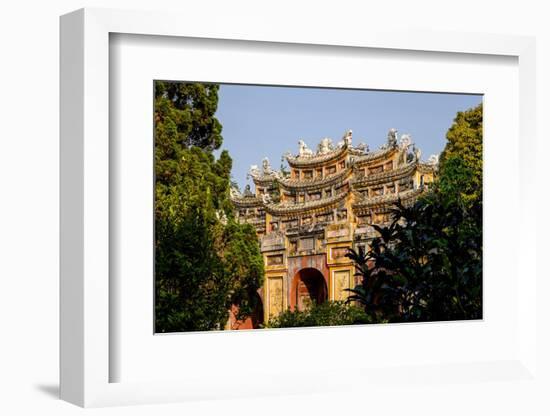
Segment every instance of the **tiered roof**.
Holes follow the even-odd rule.
[[[305,153],[294,155],[287,154],[285,156],[289,166],[297,168],[315,167],[316,166],[324,165],[342,158],[347,154],[348,148],[345,144],[338,147],[329,149],[326,153]]]
[[[264,186],[268,186],[274,183],[278,180],[280,176],[279,172],[276,171],[271,168],[268,158],[267,157],[262,160],[262,166],[261,170],[257,165],[252,165],[249,171],[248,176],[252,178],[256,186],[257,185]]]
[[[231,189],[231,200],[238,208],[257,207],[263,205],[263,202],[261,198],[255,196],[250,190],[250,186],[248,184],[244,191],[242,194],[234,188]]]
[[[385,146],[375,151],[356,156],[354,159],[355,164],[359,166],[367,164],[371,164],[378,161],[386,159],[394,155],[400,149],[396,146]]]
[[[364,176],[357,176],[352,180],[352,184],[357,187],[362,186],[368,186],[373,185],[379,183],[398,180],[411,175],[415,170],[419,164],[415,160],[414,162],[398,167],[394,169]]]
[[[425,173],[432,173],[437,169],[438,157],[432,156],[428,162],[420,162],[420,151],[414,148],[408,135],[402,135],[398,144],[396,130],[392,128],[388,134],[387,143],[371,153],[366,145],[352,146],[352,131],[348,131],[337,145],[333,145],[332,140],[327,138],[321,140],[315,152],[308,148],[304,141],[300,140],[298,155],[286,154],[285,158],[292,169],[301,170],[314,170],[311,178],[297,177],[288,177],[272,169],[267,158],[263,160],[261,169],[254,165],[248,173],[257,187],[262,187],[258,196],[253,195],[248,186],[243,194],[232,190],[232,199],[237,207],[264,207],[266,212],[272,215],[294,217],[301,213],[318,212],[338,208],[350,193],[354,194],[352,208],[362,212],[390,205],[400,199],[406,203],[414,200],[422,190],[407,187],[382,195],[370,195],[365,190],[372,186],[395,183],[411,178],[416,172]],[[318,199],[284,198],[279,202],[274,202],[268,190],[280,189],[285,192],[295,195],[325,190],[327,187],[338,188],[339,192],[322,192]],[[385,166],[381,172],[365,174],[365,170],[381,162],[387,163],[393,161],[388,170]],[[319,177],[315,170],[329,167],[338,161],[336,172]]]
[[[348,155],[361,155],[368,151],[368,147],[362,143],[356,147],[352,147],[352,131],[348,130],[342,138],[335,146],[330,138],[325,138],[318,144],[316,152],[307,146],[303,140],[299,140],[299,152],[296,156],[290,153],[285,154],[285,158],[291,168],[313,168],[327,165],[333,162],[343,159]]]
[[[358,200],[353,204],[353,208],[356,209],[372,208],[373,207],[386,206],[392,204],[400,200],[404,203],[415,199],[422,193],[422,189],[410,189],[402,192],[377,196],[370,197],[366,197],[358,195]]]
[[[272,214],[277,215],[292,214],[292,213],[315,210],[320,209],[324,209],[341,201],[347,196],[348,192],[342,192],[341,194],[323,198],[316,200],[312,200],[299,203],[290,203],[286,202],[276,203],[269,203],[265,205],[266,211]]]
[[[308,190],[312,190],[334,184],[342,181],[348,178],[352,172],[352,167],[348,167],[333,174],[328,175],[322,178],[317,177],[309,179],[305,179],[289,178],[282,177],[278,180],[283,189],[292,190],[302,190],[306,189]]]

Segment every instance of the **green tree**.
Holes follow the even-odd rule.
[[[157,332],[223,329],[231,305],[236,304],[244,313],[253,309],[254,295],[263,282],[263,263],[254,229],[250,226],[238,224],[235,220],[229,196],[232,159],[224,150],[216,160],[212,152],[222,144],[221,125],[214,116],[217,105],[218,85],[155,82],[155,278],[155,319]]]
[[[436,192],[408,208],[398,203],[393,211],[394,220],[389,227],[375,227],[380,235],[371,242],[370,249],[366,253],[353,251],[347,255],[355,262],[362,281],[353,291],[349,299],[361,302],[367,313],[374,321],[387,320],[394,322],[427,321],[475,319],[481,318],[482,250],[481,225],[481,212],[466,209],[455,200],[448,201],[442,193]]]
[[[482,158],[483,140],[483,106],[482,104],[463,112],[458,112],[453,124],[446,134],[447,143],[440,157],[440,185],[443,192],[450,192],[459,193],[464,203],[469,204],[482,199],[483,162]]]
[[[219,148],[222,143],[222,126],[214,116],[217,109],[219,85],[214,84],[155,81],[155,111],[156,123],[155,127],[157,142],[158,150],[174,156],[174,152],[181,148],[187,148],[194,146],[211,151]]]
[[[257,235],[255,230],[251,224],[238,224],[232,218],[224,228],[222,239],[221,249],[223,265],[224,270],[232,284],[230,289],[231,293],[231,303],[239,307],[237,319],[242,319],[253,314],[258,305],[257,289],[262,286],[264,277],[264,267],[263,258],[260,252]]]

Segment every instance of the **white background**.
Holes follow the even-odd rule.
[[[481,362],[516,359],[518,354],[517,257],[503,262],[501,254],[509,249],[509,242],[502,238],[502,225],[518,212],[518,152],[501,152],[517,146],[518,71],[516,58],[479,57],[395,52],[370,50],[322,48],[196,40],[182,40],[116,35],[112,41],[111,62],[111,115],[113,119],[111,142],[111,207],[112,223],[111,258],[118,259],[110,277],[119,295],[112,295],[118,317],[115,333],[116,371],[111,371],[111,381],[128,382],[210,378],[233,373],[241,360],[247,363],[262,363],[246,370],[261,380],[268,374],[297,378],[342,368],[342,360],[361,359],[355,369]],[[484,93],[484,179],[486,183],[484,194],[484,318],[482,322],[438,323],[419,325],[388,325],[293,331],[286,330],[253,332],[193,333],[169,336],[151,336],[153,325],[153,252],[152,192],[153,186],[152,79],[199,80],[238,83],[278,84],[430,91]],[[208,357],[207,367],[200,357]],[[262,147],[261,133],[257,144]]]
[[[0,260],[2,335],[0,346],[0,414],[74,414],[83,410],[57,400],[58,348],[58,15],[85,6],[168,9],[187,11],[194,20],[198,13],[208,26],[218,19],[232,19],[243,14],[260,22],[266,19],[280,21],[282,31],[286,25],[298,25],[307,30],[308,25],[336,25],[342,28],[378,24],[446,30],[537,35],[539,170],[542,176],[549,144],[541,139],[546,135],[546,115],[550,114],[550,29],[542,2],[471,1],[449,2],[410,1],[374,2],[359,7],[347,1],[303,3],[279,1],[270,6],[260,6],[250,2],[237,7],[236,2],[210,2],[154,1],[53,1],[48,2],[24,1],[3,4],[0,19],[2,61],[0,67],[2,85],[0,105],[2,199],[0,205]],[[343,393],[302,397],[276,397],[166,405],[94,410],[101,414],[149,414],[156,411],[171,414],[263,414],[300,413],[341,414],[345,412],[375,413],[516,414],[548,414],[548,405],[542,392],[531,389],[528,384],[487,383],[483,386],[459,383],[432,386],[428,394],[420,387],[390,385],[373,399],[367,391],[355,398]],[[538,247],[541,263],[545,258],[546,246],[540,237],[549,227],[541,222]],[[539,337],[546,351],[550,350],[548,328],[540,325]],[[544,211],[544,180],[539,182],[541,192],[538,208],[541,219]],[[540,352],[539,365],[548,372],[548,353]],[[539,293],[549,293],[549,283],[542,281],[538,288]],[[510,237],[510,253],[502,253],[503,259],[513,254],[514,237]],[[540,317],[548,316],[547,306],[539,304]]]

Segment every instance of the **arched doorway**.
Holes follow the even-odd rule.
[[[264,313],[263,302],[261,298],[258,293],[255,293],[253,299],[252,298],[253,304],[253,312],[250,318],[252,322],[252,328],[256,329],[260,327],[260,325],[264,323]]]
[[[291,289],[291,297],[290,301],[292,309],[304,310],[314,302],[318,304],[322,303],[327,300],[328,296],[327,284],[323,275],[320,271],[314,268],[304,268],[297,272],[293,279]]]

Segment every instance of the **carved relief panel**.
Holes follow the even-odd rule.
[[[346,260],[347,259],[346,254],[349,252],[348,247],[333,247],[331,250],[331,257],[333,261],[336,260],[342,259]]]
[[[274,266],[283,265],[284,260],[283,258],[283,254],[276,254],[278,255],[273,255],[267,256],[267,266]]]
[[[268,308],[268,313],[269,317],[273,317],[279,315],[283,310],[283,279],[282,275],[277,277],[272,277],[268,278]]]
[[[333,288],[334,300],[339,301],[345,301],[350,294],[346,289],[351,288],[351,274],[349,270],[341,270],[333,272]]]

